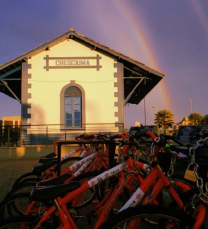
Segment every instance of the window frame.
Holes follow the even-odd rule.
[[[60,129],[63,130],[85,130],[85,92],[83,88],[79,85],[77,84],[73,81],[71,81],[71,83],[64,86],[61,91],[60,96],[61,101],[60,108]],[[79,89],[81,94],[80,99],[81,107],[81,125],[76,127],[77,126],[70,126],[66,125],[65,108],[65,93],[68,88],[70,88],[71,87],[75,87]]]

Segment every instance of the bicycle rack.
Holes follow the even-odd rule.
[[[56,142],[57,146],[57,159],[58,163],[57,164],[57,176],[60,176],[61,170],[61,146],[64,145],[69,144],[67,145],[74,144],[81,144],[79,143],[86,144],[106,144],[108,147],[108,152],[109,168],[112,168],[113,164],[114,157],[116,145],[115,141],[110,140],[98,141],[79,141],[73,140],[75,141],[70,140],[72,141],[58,141]]]

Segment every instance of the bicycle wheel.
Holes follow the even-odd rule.
[[[7,194],[4,199],[5,200],[9,197],[15,194],[20,193],[30,193],[34,187],[35,187],[37,183],[36,182],[34,183],[25,183],[17,185],[9,192]]]
[[[17,185],[19,185],[27,183],[35,182],[36,183],[40,181],[40,178],[36,177],[32,178],[34,177],[28,177],[30,178],[26,178],[22,180],[15,186],[14,185],[14,189]]]
[[[87,205],[92,202],[95,198],[97,194],[98,190],[98,186],[96,187],[92,187],[84,192],[78,196],[77,196],[72,205],[77,208],[81,208]],[[95,171],[91,171],[93,172],[88,172],[80,175],[72,180],[75,181],[79,181],[81,185],[85,183],[94,177],[100,174],[102,172]]]
[[[12,196],[11,196],[4,201],[0,204],[0,214],[1,220],[13,216],[18,216],[25,215],[26,211],[30,205],[28,216],[29,215],[36,215],[40,214],[46,210],[52,205],[49,203],[44,203],[40,202],[32,201],[29,199],[30,195],[30,193],[19,193]]]
[[[183,183],[187,185],[191,188],[195,188],[196,186],[196,182],[191,181],[184,178],[184,176],[178,174],[174,174],[168,179],[171,181],[175,183],[178,181]]]
[[[61,161],[61,172],[62,172],[68,168],[77,161],[81,160],[83,158],[79,157],[70,157],[68,158],[64,159],[66,160]]]
[[[186,195],[186,191],[196,189],[196,183],[183,178],[183,177],[179,175],[175,175],[169,178],[168,178],[171,184],[171,185],[179,195],[182,200],[185,203],[183,204],[187,203],[192,196],[188,195]],[[163,200],[159,202],[161,203],[159,204],[166,206],[176,206],[176,204],[172,199],[166,189],[164,188],[160,194],[160,200]],[[193,194],[194,196],[194,191]]]
[[[17,193],[19,194],[14,194],[14,195],[9,197],[5,200],[0,203],[0,216],[1,220],[11,216],[18,215],[24,215],[25,210],[26,210],[29,203],[30,203],[29,196],[30,198],[30,193]]]
[[[155,229],[155,228],[159,229],[163,229],[174,228],[180,229],[191,228],[189,227],[193,222],[194,221],[191,217],[184,213],[171,208],[169,208],[157,205],[146,205],[142,206],[138,206],[130,208],[127,209],[119,213],[105,222],[101,225],[100,229],[104,229],[109,228],[107,229],[117,228],[122,229],[120,228],[139,229]]]
[[[15,217],[11,217],[4,220],[0,221],[0,229],[33,229],[35,227],[35,223],[34,222],[36,221],[37,217],[31,216],[13,216]],[[46,222],[45,222],[40,226],[37,228],[41,229],[54,229],[56,228]]]
[[[25,179],[34,178],[39,179],[39,178],[35,173],[31,172],[24,174],[17,179],[12,186],[12,189],[21,182]]]

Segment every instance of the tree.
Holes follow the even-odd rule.
[[[208,114],[204,116],[203,117],[201,120],[201,124],[204,125],[208,125]]]
[[[189,116],[189,120],[191,125],[200,125],[201,121],[203,116],[197,112],[193,112],[195,113],[191,113]]]
[[[165,109],[163,110],[161,110],[156,114],[155,115],[154,123],[158,125],[160,127],[165,128],[163,129],[168,129],[168,128],[173,126],[174,122],[173,119],[174,115],[169,111]]]

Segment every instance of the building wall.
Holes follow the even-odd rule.
[[[3,116],[2,119],[1,124],[2,122],[2,127],[7,126],[14,126],[12,127],[16,126],[20,126],[21,124],[21,117],[19,116]]]
[[[26,147],[22,146],[20,147],[0,147],[0,160],[19,159],[36,159],[38,165],[38,162],[39,158],[51,153],[54,152],[54,147],[52,146],[47,146],[49,147],[43,146],[34,146]],[[72,146],[67,145],[66,147],[64,144],[61,148],[61,157],[65,155],[73,150],[79,146],[71,145]],[[77,154],[72,155],[74,156],[79,156],[78,152]]]
[[[77,85],[84,90],[84,96],[83,100],[84,108],[84,116],[82,120],[84,128],[79,131],[83,132],[119,132],[118,123],[124,123],[123,88],[123,68],[122,64],[116,62],[114,59],[75,41],[71,39],[62,42],[50,48],[50,50],[44,51],[28,59],[22,66],[22,125],[32,125],[27,128],[27,134],[34,133],[35,129],[33,125],[62,124],[63,120],[62,112],[64,112],[61,104],[63,100],[63,89],[71,85]],[[75,68],[69,68],[68,61],[73,61],[74,64],[79,61],[78,57],[85,60],[85,64],[81,65],[70,65],[70,67],[77,67]],[[60,126],[53,126],[53,132],[61,133]],[[74,134],[80,132],[73,130]],[[67,58],[62,60],[61,57]],[[66,59],[70,58],[75,57],[74,59]],[[91,67],[93,68],[86,68],[86,66]],[[41,132],[39,127],[38,133]],[[97,61],[96,57],[100,57]],[[96,59],[89,59],[92,57]],[[45,126],[42,128],[45,130]],[[50,59],[52,57],[55,59]]]

